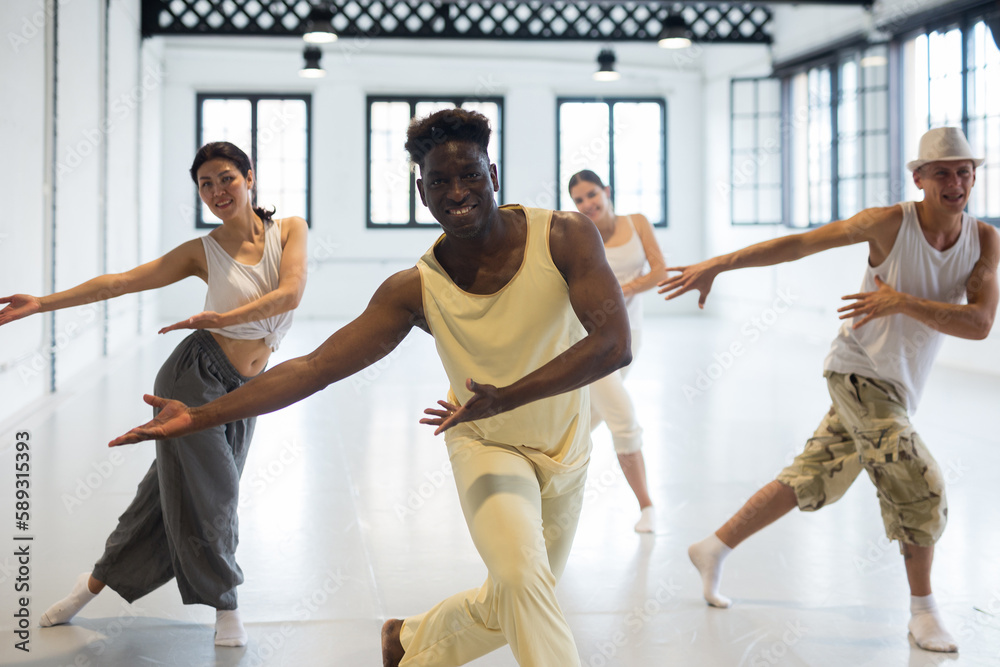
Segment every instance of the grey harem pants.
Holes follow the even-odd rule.
[[[237,512],[239,483],[255,423],[255,417],[156,443],[156,458],[138,488],[137,493],[107,541],[104,553],[95,566],[93,574],[131,603],[175,577],[184,604],[204,604],[224,611],[237,608],[236,587],[243,582],[243,575],[234,557],[239,537]],[[199,329],[182,341],[159,370],[153,389],[157,396],[179,400],[194,408],[234,390],[249,379],[237,372],[210,333]]]

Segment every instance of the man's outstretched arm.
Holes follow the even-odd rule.
[[[112,441],[111,446],[134,443],[145,440],[170,438],[281,409],[323,389],[330,384],[354,374],[389,354],[421,319],[422,307],[419,276],[416,267],[396,274],[385,281],[375,293],[365,311],[357,318],[333,334],[312,353],[285,362],[256,377],[239,388],[203,406],[190,408],[179,402],[147,396],[145,401],[162,409],[158,417]]]
[[[825,250],[849,245],[865,241],[869,243],[872,257],[885,256],[891,247],[902,220],[902,209],[898,206],[867,209],[848,219],[831,222],[816,229],[801,233],[788,235],[756,244],[688,266],[668,267],[666,271],[679,273],[658,283],[660,287],[658,293],[667,293],[665,299],[673,299],[689,291],[695,290],[700,293],[698,304],[702,309],[715,278],[719,273],[744,268],[770,266],[799,259]]]

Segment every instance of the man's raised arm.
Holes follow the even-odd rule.
[[[660,282],[658,293],[666,293],[666,301],[675,298],[689,291],[696,290],[700,293],[698,305],[702,309],[715,277],[720,273],[744,268],[769,266],[792,261],[829,249],[864,242],[869,243],[873,257],[881,253],[888,253],[902,220],[902,210],[898,205],[888,207],[867,209],[848,219],[832,222],[807,232],[788,235],[756,244],[688,266],[668,267],[666,271],[679,273]]]
[[[147,395],[146,402],[162,410],[157,417],[111,442],[110,446],[129,444],[145,440],[171,438],[215,426],[281,409],[365,368],[390,353],[421,320],[422,306],[419,275],[415,267],[393,275],[381,285],[362,314],[333,334],[312,353],[285,362],[256,377],[237,389],[203,406],[189,408],[182,403]]]

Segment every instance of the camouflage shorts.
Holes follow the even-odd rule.
[[[826,376],[833,405],[800,455],[778,475],[777,480],[794,488],[800,510],[814,511],[841,498],[864,468],[877,489],[883,521],[888,539],[919,546],[931,546],[940,538],[946,524],[947,510],[943,477],[937,464],[912,426],[896,391],[890,383],[856,375],[827,372]]]

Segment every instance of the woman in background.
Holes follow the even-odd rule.
[[[306,282],[306,221],[297,217],[272,219],[273,212],[254,206],[254,176],[248,156],[232,143],[214,142],[199,148],[190,171],[202,201],[223,223],[205,236],[187,241],[161,257],[124,273],[103,275],[72,288],[43,297],[20,294],[1,298],[0,325],[37,313],[102,301],[115,296],[159,288],[195,275],[208,283],[205,311],[160,330],[193,329],[160,368],[153,392],[199,406],[235,389],[262,370],[292,323],[292,311],[299,304]],[[184,604],[205,604],[217,609],[215,645],[244,646],[248,639],[238,611],[236,588],[244,579],[235,557],[238,535],[237,511],[239,483],[255,423],[252,418],[175,439],[157,442],[155,461],[139,485],[135,498],[120,518],[92,572],[81,574],[69,596],[51,606],[39,619],[43,627],[66,623],[107,585],[131,603],[175,578]]]
[[[592,220],[602,236],[608,262],[622,287],[631,328],[633,361],[641,344],[642,304],[639,294],[654,287],[664,276],[665,262],[649,221],[642,214],[616,215],[610,196],[610,190],[594,171],[584,170],[573,175],[568,184],[569,193],[578,210]],[[637,420],[633,403],[623,384],[630,365],[591,384],[591,431],[605,421],[610,431],[620,466],[639,503],[641,515],[634,528],[641,533],[653,532],[655,528],[654,508],[648,492],[644,459],[642,453],[642,430]],[[643,272],[648,264],[649,272]]]

